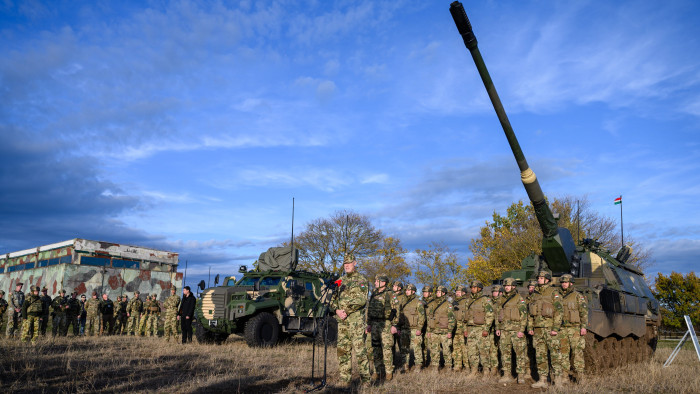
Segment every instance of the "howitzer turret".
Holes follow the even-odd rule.
[[[503,273],[505,277],[515,278],[522,282],[532,277],[534,273],[543,269],[551,271],[554,283],[558,283],[558,276],[565,273],[573,274],[575,288],[586,297],[588,305],[588,321],[586,337],[585,356],[587,369],[599,370],[649,358],[656,347],[660,322],[659,304],[640,271],[628,264],[632,249],[624,245],[614,257],[595,240],[585,239],[576,245],[569,230],[558,226],[556,220],[547,203],[536,176],[528,164],[517,140],[477,45],[477,41],[462,4],[456,1],[451,4],[450,11],[460,34],[472,56],[520,170],[522,182],[532,204],[543,235],[542,242],[542,255],[534,254],[527,257],[521,262],[522,269]],[[520,286],[518,291],[526,293],[526,288]]]

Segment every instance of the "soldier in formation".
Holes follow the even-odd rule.
[[[493,323],[494,315],[493,304],[491,298],[483,294],[483,285],[480,281],[476,280],[470,284],[470,298],[467,305],[467,312],[465,318],[465,330],[464,334],[467,338],[467,353],[469,360],[470,376],[475,378],[478,374],[478,370],[480,363],[486,378],[490,372],[491,365],[490,354],[489,332]]]
[[[178,332],[178,322],[177,318],[181,300],[179,295],[177,295],[175,285],[171,289],[171,295],[166,300],[164,304],[165,313],[164,334],[166,341],[170,340],[171,336],[177,341],[179,333]]]
[[[86,296],[85,294],[81,294],[80,300],[79,302],[80,306],[79,323],[80,329],[79,334],[82,336],[86,335],[85,334],[85,327],[87,319],[87,314],[86,307],[87,301]]]
[[[453,311],[453,303],[446,298],[447,290],[446,286],[437,286],[435,299],[431,301],[427,309],[428,332],[427,336],[430,348],[430,366],[433,371],[438,371],[439,367],[441,353],[444,360],[444,366],[445,370],[452,368],[452,334],[455,328],[456,323]]]
[[[401,312],[407,301],[407,297],[404,291],[403,283],[399,281],[394,281],[392,288],[396,301],[394,307],[398,315],[398,333],[394,337],[394,346],[398,345],[398,352],[400,356],[397,363],[399,369],[402,374],[405,370],[410,350],[410,339],[411,341],[410,328],[408,322]]]
[[[507,278],[503,281],[505,293],[498,309],[495,320],[496,328],[496,335],[499,339],[499,344],[501,355],[501,362],[503,370],[503,376],[498,383],[510,383],[514,381],[511,372],[511,367],[512,353],[515,353],[515,367],[518,384],[525,383],[525,364],[528,362],[527,357],[527,345],[525,334],[527,327],[527,305],[524,298],[516,291],[516,280],[513,278]]]
[[[41,290],[41,295],[40,297],[42,301],[43,305],[44,315],[42,316],[42,320],[40,326],[40,330],[41,336],[45,336],[47,328],[52,301],[51,297],[47,295],[48,290],[45,286]]]
[[[490,376],[498,377],[498,368],[499,358],[498,354],[499,348],[499,337],[495,335],[496,327],[496,318],[500,309],[503,298],[503,287],[500,285],[493,285],[492,288],[491,296],[494,312],[494,320],[489,331],[488,342],[490,347],[489,352],[489,360],[490,374],[484,374],[484,379],[486,379]]]
[[[8,309],[8,304],[6,300],[4,299],[5,293],[3,290],[0,290],[0,330],[2,330],[2,327],[4,323],[5,314]]]
[[[8,311],[9,313],[6,332],[6,336],[10,338],[14,337],[15,332],[20,331],[22,323],[22,307],[26,298],[22,291],[23,283],[16,283],[15,291],[11,295],[8,301],[9,307]]]
[[[393,357],[393,335],[398,333],[398,319],[397,312],[394,306],[397,302],[396,297],[393,292],[387,288],[388,278],[384,275],[378,275],[375,280],[375,289],[369,299],[368,312],[368,319],[366,333],[371,334],[373,353],[374,372],[371,378],[376,381],[384,378],[388,381],[392,380],[394,368]]]
[[[99,335],[101,327],[100,300],[98,300],[96,291],[93,291],[90,299],[86,301],[84,305],[86,313],[85,334],[87,336]]]
[[[551,274],[546,271],[540,271],[537,277],[538,285],[531,296],[531,301],[529,305],[528,333],[533,336],[537,369],[538,381],[532,384],[532,388],[544,388],[548,386],[547,377],[549,372],[548,355],[550,359],[553,372],[552,380],[555,384],[562,383],[562,374],[560,342],[558,337],[562,322],[562,306],[560,292],[550,284]]]
[[[128,304],[127,307],[127,314],[128,320],[127,335],[137,335],[139,331],[139,318],[143,309],[143,303],[140,298],[140,293],[138,290],[134,292],[134,296]]]
[[[455,298],[453,302],[453,312],[455,316],[456,323],[455,334],[453,340],[453,370],[457,372],[460,371],[464,368],[468,368],[468,361],[467,357],[465,336],[463,334],[465,331],[465,319],[467,308],[467,303],[469,299],[467,290],[465,286],[455,286]]]
[[[145,330],[147,336],[158,336],[158,320],[160,315],[161,309],[159,304],[157,300],[157,294],[152,294],[145,306],[145,308],[147,311],[146,325]]]
[[[21,339],[22,342],[26,342],[30,341],[34,344],[40,334],[40,325],[44,315],[44,305],[39,294],[39,286],[31,286],[31,294],[26,299],[22,306],[22,311],[21,311],[24,322],[22,326]]]
[[[69,299],[65,296],[66,292],[63,288],[59,293],[50,303],[52,311],[52,336],[63,335],[66,330],[67,324],[67,315],[69,307]]]
[[[337,346],[338,366],[341,384],[346,387],[351,386],[352,368],[352,353],[355,352],[358,370],[364,385],[369,385],[370,379],[367,351],[364,341],[365,323],[364,310],[366,306],[369,283],[365,277],[356,271],[357,262],[353,254],[345,254],[343,267],[345,274],[339,280],[340,284],[332,302],[332,309],[335,313],[338,324],[338,335]]]
[[[560,277],[560,282],[562,290],[561,299],[563,310],[560,338],[562,373],[567,374],[574,372],[578,382],[585,369],[584,355],[586,328],[588,321],[588,311],[586,299],[583,295],[574,289],[573,284],[573,276],[566,274]],[[561,383],[567,383],[569,379],[565,374],[561,379]],[[569,369],[573,365],[573,371]]]
[[[410,284],[406,286],[405,297],[405,303],[400,311],[400,326],[401,320],[405,321],[405,326],[410,335],[410,349],[413,354],[414,360],[413,364],[410,363],[410,353],[407,354],[405,361],[407,367],[410,372],[412,368],[421,369],[423,364],[423,341],[425,330],[426,319],[425,310],[425,304],[416,294],[416,285]]]
[[[127,314],[128,298],[125,294],[117,297],[117,301],[115,305],[114,317],[115,321],[115,326],[114,335],[120,335],[125,334],[127,330]]]
[[[74,336],[78,336],[80,331],[79,318],[81,308],[79,300],[77,298],[78,293],[74,291],[68,301],[68,308],[66,314],[66,322],[64,330],[62,335],[67,336],[68,328],[72,326],[72,331]]]

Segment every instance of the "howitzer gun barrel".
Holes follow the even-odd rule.
[[[463,6],[458,0],[450,5],[450,11],[458,30],[464,41],[465,45],[470,52],[503,129],[519,168],[522,182],[534,209],[543,234],[543,252],[547,258],[548,251],[544,248],[550,239],[561,247],[562,242],[559,238],[561,232],[549,207],[535,174],[529,166],[516,137],[478,47],[478,43]],[[563,272],[569,270],[568,265],[573,252],[560,250],[553,254],[559,255],[547,260],[551,268]],[[571,245],[567,245],[566,249],[570,249]],[[568,239],[565,243],[569,243]]]

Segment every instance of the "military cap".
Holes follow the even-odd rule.
[[[140,293],[137,289],[134,293],[136,295],[140,295]]]
[[[389,281],[388,277],[385,275],[377,275],[375,279],[376,280],[380,282],[383,282],[388,283]]]
[[[41,290],[41,292],[48,292],[48,289],[45,287],[44,286]]]
[[[93,291],[92,294],[92,296],[96,296],[99,294],[95,291]]]
[[[30,287],[30,291],[32,292],[36,291],[40,291],[39,290],[38,286],[33,285]]]
[[[528,283],[528,287],[531,286],[535,286],[535,288],[538,284],[536,280],[531,279]]]
[[[561,283],[568,282],[570,283],[573,282],[573,276],[569,274],[564,274],[559,278],[559,282]]]
[[[171,289],[172,291],[176,291],[176,287],[174,286],[172,286]]]
[[[66,290],[65,289],[61,289],[59,293],[64,294],[66,293]]]
[[[398,281],[395,281],[393,284],[393,286],[396,286],[402,289],[403,289],[404,286],[402,282]]]
[[[475,287],[478,288],[483,289],[484,286],[483,286],[482,282],[478,280],[475,280],[471,282],[470,286],[471,288]]]
[[[463,293],[467,293],[468,291],[467,287],[463,285],[459,285],[455,287],[455,292],[459,291]]]
[[[415,285],[411,284],[410,284],[406,286],[406,290],[417,291],[417,287]]]
[[[547,279],[551,280],[551,273],[547,271],[543,270],[542,270],[538,273],[537,277],[544,277]]]
[[[16,286],[23,286],[23,283],[21,282],[17,283],[16,282]]]
[[[351,263],[354,261],[355,261],[355,257],[353,253],[346,253],[344,257],[344,264]]]
[[[443,292],[441,293],[446,294],[448,290],[447,287],[443,286],[438,286],[436,290],[436,291]]]
[[[504,290],[502,286],[500,285],[494,285],[492,288],[492,292],[503,292]]]
[[[5,292],[2,290],[0,290],[0,295],[5,295]]]
[[[428,292],[428,293],[432,292],[432,287],[428,285],[427,285],[423,287],[422,292]]]

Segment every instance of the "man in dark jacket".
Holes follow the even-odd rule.
[[[192,294],[189,286],[185,286],[183,290],[183,296],[178,313],[177,319],[181,321],[182,337],[182,343],[192,342],[192,322],[194,318],[196,301],[194,296]]]

